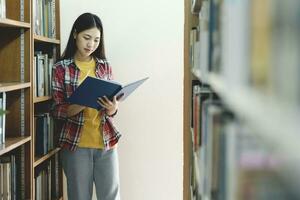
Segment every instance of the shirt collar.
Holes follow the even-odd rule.
[[[79,70],[80,69],[76,66],[75,62],[75,59],[73,58],[67,58],[69,59],[64,59],[64,64],[67,66],[71,65],[71,64],[76,68]],[[100,64],[104,64],[104,60],[102,59],[100,59],[96,57],[94,57],[96,64],[96,69],[97,69],[102,65]]]

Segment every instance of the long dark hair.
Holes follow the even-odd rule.
[[[92,28],[96,27],[100,32],[100,43],[96,50],[91,55],[100,59],[106,59],[104,45],[104,41],[103,26],[101,21],[99,17],[94,14],[90,13],[83,13],[76,19],[72,27],[71,33],[70,33],[67,45],[65,49],[61,59],[66,59],[73,58],[77,50],[76,41],[73,34],[76,32],[78,34],[83,31]]]

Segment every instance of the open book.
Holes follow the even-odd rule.
[[[111,100],[115,96],[117,96],[117,101],[122,101],[128,97],[131,93],[145,81],[150,77],[147,77],[140,80],[133,82],[123,86],[119,83],[114,81],[100,79],[88,76],[79,86],[72,94],[68,99],[68,102],[72,104],[76,104],[85,106],[93,108],[99,110],[102,108],[100,104],[99,105],[97,101],[99,97],[101,97],[105,96]]]

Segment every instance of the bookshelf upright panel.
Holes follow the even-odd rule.
[[[297,188],[300,183],[300,173],[298,172],[300,157],[297,152],[300,144],[299,130],[300,110],[299,66],[300,60],[299,54],[300,34],[299,17],[296,13],[300,8],[300,2],[291,0],[283,1],[278,0],[270,1],[249,0],[243,1],[219,0],[185,0],[185,68],[184,75],[185,79],[184,153],[184,199],[190,200],[201,199],[232,200],[255,199],[265,200],[277,198],[282,199],[299,199],[300,193]]]

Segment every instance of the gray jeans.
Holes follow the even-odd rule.
[[[67,184],[68,200],[91,200],[93,192],[93,183],[95,183],[97,199],[102,200],[120,200],[119,173],[118,154],[116,148],[107,151],[103,150],[88,148],[77,148],[77,150],[73,152],[65,149],[62,149],[61,153],[62,165],[64,171],[67,179]]]

